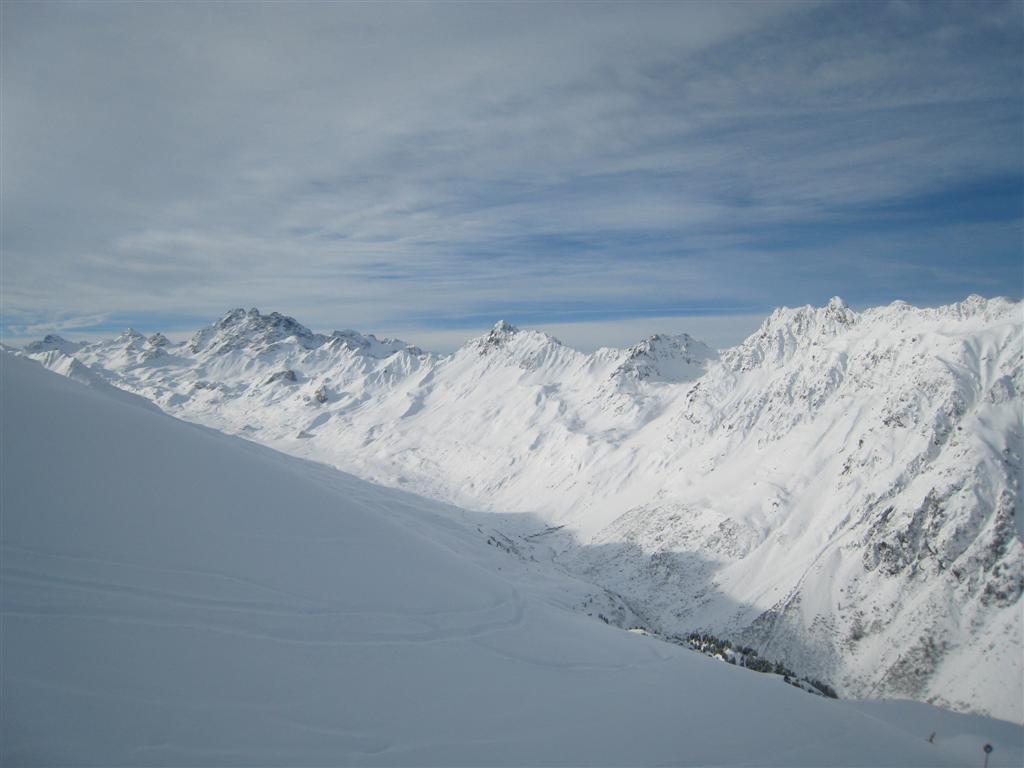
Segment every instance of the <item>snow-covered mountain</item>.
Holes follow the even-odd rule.
[[[688,336],[654,336],[629,349],[579,353],[546,334],[502,324],[446,357],[352,332],[320,335],[281,315],[235,310],[180,345],[127,333],[110,342],[62,349],[58,340],[26,353],[55,368],[60,356],[70,356],[119,387],[147,397],[172,414],[342,468],[362,477],[481,511],[534,513],[558,531],[544,538],[562,566],[623,597],[649,629],[670,635],[699,629],[739,640],[852,696],[909,697],[1022,721],[1021,611],[1024,568],[1019,488],[1022,452],[1022,304],[973,296],[958,304],[926,310],[900,303],[856,313],[836,298],[826,306],[776,310],[742,345],[716,352]]]
[[[594,589],[543,562],[513,557],[488,545],[487,518],[358,480],[324,467],[168,418],[140,399],[112,389],[89,389],[1,351],[3,436],[0,685],[0,761],[5,765],[750,765],[963,765],[986,741],[995,745],[993,768],[1020,764],[1021,727],[920,705],[830,701],[787,686],[781,676],[752,674],[669,644],[628,633],[568,610]]]

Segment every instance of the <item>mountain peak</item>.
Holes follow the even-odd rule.
[[[134,329],[130,327],[120,333],[116,340],[119,343],[125,343],[130,345],[134,345],[144,340],[145,337]]]
[[[57,350],[67,354],[71,354],[84,346],[82,342],[70,342],[58,335],[54,334],[47,334],[42,340],[29,343],[24,348],[26,352],[32,354]]]
[[[565,353],[568,349],[556,338],[540,330],[534,329],[521,329],[503,320],[499,320],[486,335],[473,339],[466,344],[465,348],[476,349],[482,356],[499,349],[505,350],[523,367],[531,367],[538,364],[541,359],[551,359],[551,355],[557,356]]]
[[[1010,302],[1003,297],[986,298],[976,293],[970,295],[960,302],[950,306],[949,313],[961,318],[980,316],[994,317],[1015,309],[1019,318],[1019,303]]]
[[[684,333],[679,335],[657,334],[648,337],[625,351],[625,358],[613,375],[618,376],[624,375],[641,380],[666,381],[684,381],[698,378],[706,369],[707,364],[717,358],[717,353],[706,345]]]
[[[235,323],[245,316],[245,310],[242,308],[236,308],[228,311],[216,324],[217,327],[225,327]]]
[[[402,340],[388,337],[379,338],[371,333],[365,334],[349,329],[343,330],[334,330],[328,338],[328,349],[345,350],[369,357],[384,358],[401,351],[417,356],[423,354],[421,349]]]
[[[840,297],[834,295],[823,308],[807,305],[795,308],[783,307],[774,310],[755,333],[749,337],[740,345],[728,351],[723,357],[729,365],[738,371],[761,366],[765,361],[784,362],[796,351],[817,343],[824,338],[830,338],[842,334],[858,322],[859,315],[848,307]]]
[[[509,334],[515,334],[519,329],[503,319],[495,323],[492,329],[492,333]]]
[[[191,339],[189,347],[194,353],[206,350],[215,353],[225,352],[246,347],[265,347],[290,338],[294,338],[305,348],[316,348],[327,338],[315,334],[293,318],[276,312],[262,315],[256,307],[247,311],[239,307],[229,311],[216,323],[196,333]]]
[[[502,346],[507,342],[518,332],[517,328],[504,320],[499,320],[492,328],[487,335],[478,339],[477,343],[481,348],[481,353],[485,354],[488,350]]]

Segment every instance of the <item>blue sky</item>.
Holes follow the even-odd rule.
[[[822,304],[836,294],[858,307],[903,300],[925,305],[957,301],[972,292],[1021,298],[1024,193],[1024,10],[1021,3],[337,4],[135,4],[5,2],[2,7],[2,260],[0,264],[0,331],[8,344],[54,331],[73,337],[112,333],[124,326],[182,333],[241,305],[286,312],[319,331],[345,327],[401,335],[426,347],[449,348],[500,319],[551,330],[579,347],[629,343],[652,331],[688,331],[720,346],[740,340],[775,305]]]

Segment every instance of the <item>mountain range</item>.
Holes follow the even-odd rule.
[[[954,305],[920,309],[901,302],[857,312],[836,297],[822,307],[778,308],[745,342],[717,351],[687,335],[655,335],[629,348],[582,353],[541,332],[502,323],[448,355],[433,355],[404,342],[351,331],[320,334],[281,314],[235,309],[181,343],[128,330],[112,340],[86,344],[49,336],[21,352],[68,376],[141,395],[169,414],[336,467],[370,481],[491,514],[493,545],[523,562],[542,561],[595,585],[612,600],[601,618],[669,638],[700,630],[731,640],[834,686],[842,696],[913,699],[1022,722],[1021,594],[1024,589],[1024,525],[1021,520],[1022,420],[1022,303],[972,296]],[[593,614],[594,606],[581,599],[575,609]]]

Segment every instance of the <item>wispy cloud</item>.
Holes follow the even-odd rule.
[[[121,318],[143,324],[161,317],[212,317],[240,303],[291,312],[308,324],[441,333],[511,314],[539,325],[655,316],[667,308],[733,307],[738,314],[780,303],[820,302],[837,293],[855,302],[952,300],[972,291],[1021,295],[1022,43],[1020,4],[687,3],[683,4],[2,4],[2,314],[5,328],[86,327],[90,318]]]

